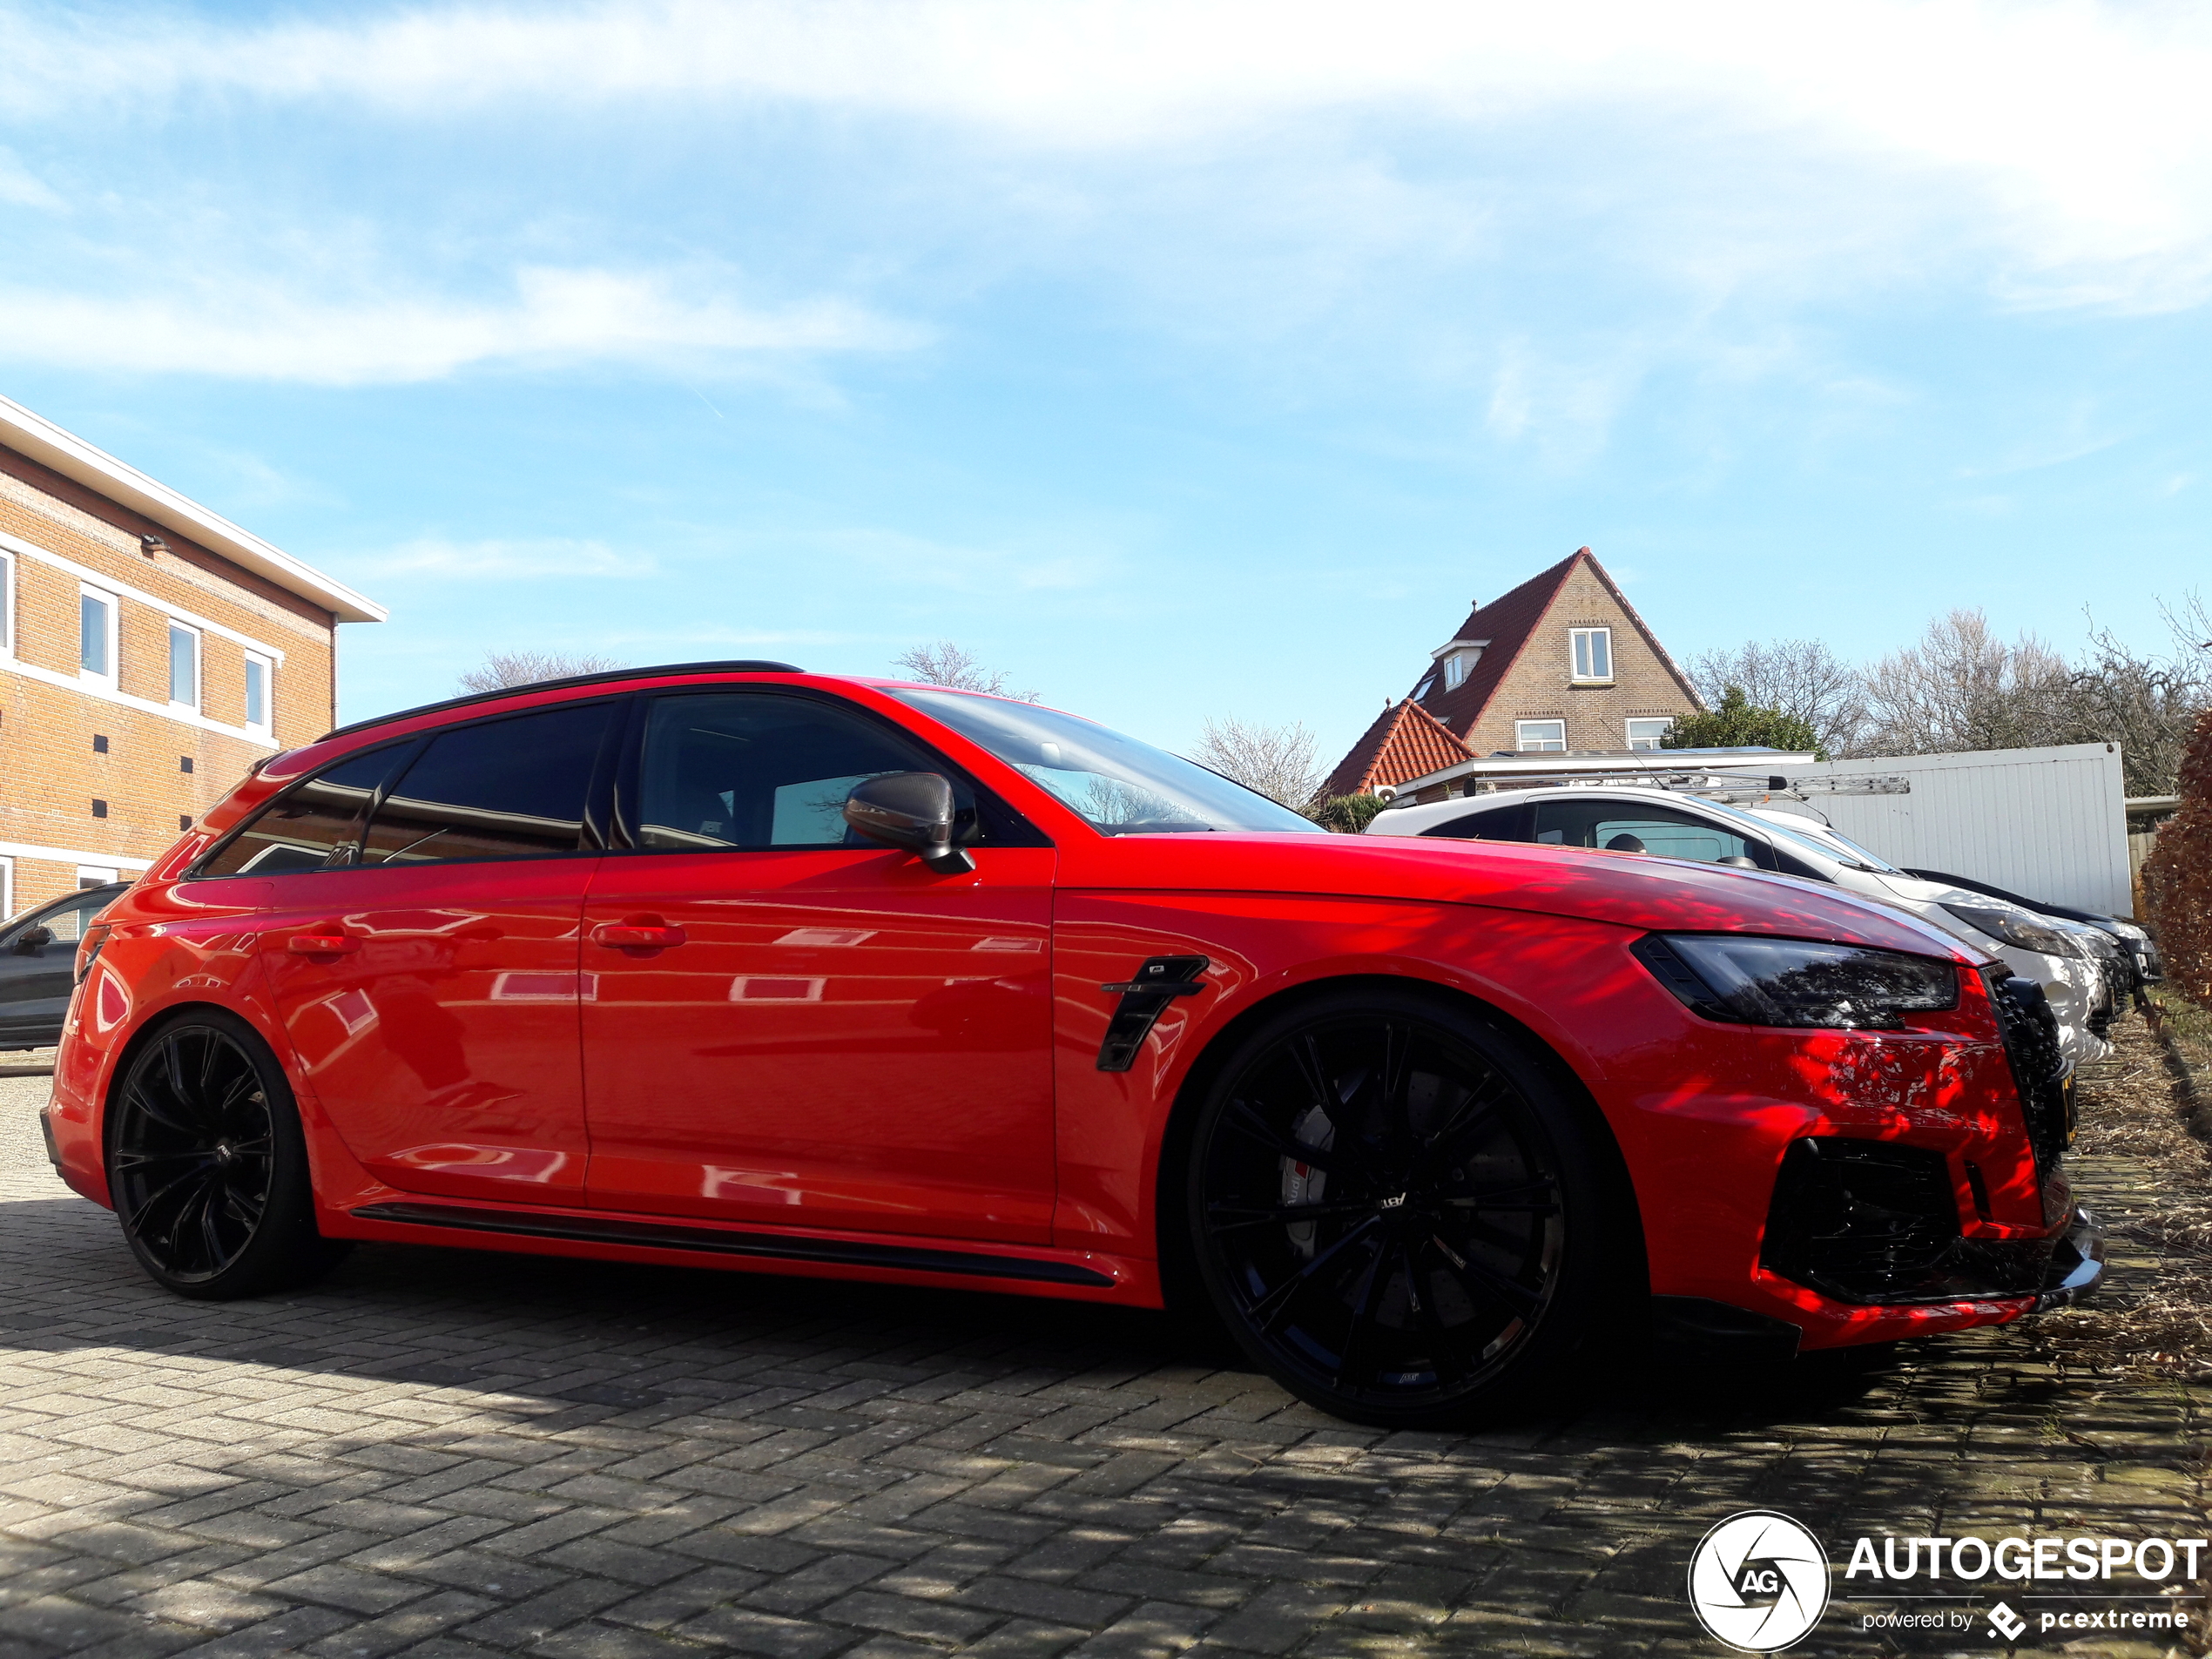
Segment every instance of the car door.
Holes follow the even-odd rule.
[[[624,1211],[840,1230],[1034,1242],[1048,1239],[1054,1191],[1050,1071],[1049,927],[1054,852],[1042,836],[896,726],[841,701],[765,689],[682,692],[642,699],[616,830],[634,844],[601,863],[585,907],[582,1020],[593,1204]],[[972,830],[973,872],[950,875],[849,833],[840,813],[846,793],[861,779],[905,770],[948,775]]]
[[[275,813],[239,871],[274,877],[260,951],[303,1076],[351,1152],[377,1177],[407,1191],[529,1202],[572,1201],[582,1194],[586,1147],[577,1035],[578,916],[598,848],[586,808],[620,700],[602,698],[471,723],[390,747],[324,779],[290,821]],[[362,817],[334,834],[314,813],[342,811],[352,798]]]
[[[116,884],[75,894],[21,917],[0,935],[0,1046],[41,1047],[58,1041],[74,981],[74,961],[85,926],[125,889]]]

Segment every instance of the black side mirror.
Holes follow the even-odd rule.
[[[41,925],[29,928],[13,942],[11,948],[14,954],[28,955],[36,954],[46,946],[52,943],[55,936],[50,927]]]
[[[842,808],[843,819],[854,831],[873,840],[915,852],[932,870],[948,874],[970,873],[976,867],[970,854],[953,844],[955,809],[951,785],[944,776],[926,771],[887,773],[861,782],[851,789]]]

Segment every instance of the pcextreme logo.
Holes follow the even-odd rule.
[[[1796,1521],[1774,1512],[1756,1510],[1732,1514],[1709,1531],[1693,1553],[1689,1571],[1689,1597],[1704,1629],[1723,1642],[1744,1652],[1772,1652],[1791,1646],[1811,1631],[1828,1604],[1830,1582],[1829,1561],[1818,1538]]]

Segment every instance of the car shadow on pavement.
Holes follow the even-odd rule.
[[[1059,1385],[1102,1389],[1198,1384],[1214,1398],[1241,1396],[1241,1415],[1262,1416],[1269,1400],[1308,1417],[1208,1321],[1098,1304],[762,1273],[664,1267],[493,1251],[365,1244],[313,1286],[233,1304],[192,1302],[165,1294],[140,1276],[110,1215],[77,1199],[20,1201],[0,1206],[0,1261],[17,1264],[0,1295],[0,1341],[57,1349],[111,1348],[473,1391],[563,1406],[684,1410],[752,1392],[779,1371],[802,1370],[819,1387],[826,1372],[944,1390],[1024,1391]],[[1468,1427],[1543,1438],[1547,1426],[1594,1415],[1636,1419],[1638,1436],[1703,1433],[1721,1422],[1738,1429],[1844,1409],[1882,1385],[1898,1362],[1897,1349],[1845,1351],[1778,1363],[1683,1353],[1629,1339],[1531,1405]]]

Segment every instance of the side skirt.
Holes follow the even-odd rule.
[[[347,1211],[354,1219],[626,1247],[670,1250],[880,1270],[892,1270],[1103,1289],[1118,1288],[1116,1279],[1076,1263],[832,1238],[812,1238],[621,1219],[554,1216],[422,1203],[377,1203]]]

